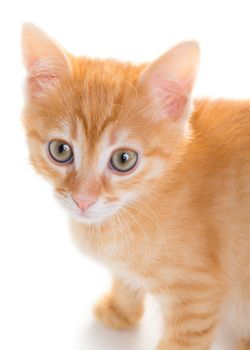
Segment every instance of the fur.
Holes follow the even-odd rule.
[[[225,329],[232,338],[230,343],[245,349],[250,348],[244,343],[250,340],[250,101],[198,99],[192,102],[191,95],[199,63],[199,51],[196,43],[181,43],[151,64],[134,65],[113,60],[103,60],[75,57],[65,51],[33,25],[25,25],[23,33],[24,62],[28,72],[25,107],[23,117],[32,163],[37,171],[53,184],[57,198],[70,211],[72,235],[78,246],[83,252],[94,256],[109,266],[114,276],[114,283],[110,293],[95,307],[95,314],[104,324],[116,328],[125,328],[134,326],[142,316],[144,293],[152,293],[161,304],[166,329],[157,350],[208,350],[216,340],[220,329]],[[108,167],[110,156],[118,148],[130,148],[139,154],[138,166],[129,174],[117,174]],[[47,152],[48,142],[54,139],[66,140],[74,149],[74,163],[61,166],[50,161]],[[84,216],[79,212],[72,196],[79,193],[97,198],[96,202]]]

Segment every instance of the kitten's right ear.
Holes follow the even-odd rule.
[[[39,95],[55,85],[55,84],[60,78],[62,76],[70,72],[71,68],[69,59],[65,51],[56,43],[45,34],[42,30],[30,23],[26,23],[23,25],[22,38],[22,43],[23,61],[28,73],[27,85],[28,91],[31,95]]]

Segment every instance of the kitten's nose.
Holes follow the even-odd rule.
[[[78,207],[81,211],[84,211],[92,205],[97,201],[97,198],[95,197],[88,197],[80,195],[75,195],[71,197],[74,199],[72,200],[74,200]]]

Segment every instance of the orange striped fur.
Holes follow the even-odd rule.
[[[243,101],[200,99],[191,104],[191,95],[198,67],[199,53],[197,45],[191,42],[178,45],[150,65],[136,65],[110,60],[97,60],[74,56],[66,52],[33,25],[25,25],[23,33],[24,63],[28,72],[25,109],[23,119],[29,146],[31,160],[36,170],[53,184],[57,197],[72,215],[71,219],[72,235],[82,252],[89,252],[109,266],[114,276],[114,283],[110,293],[95,307],[95,314],[104,324],[116,328],[126,328],[135,325],[142,316],[144,293],[152,293],[158,299],[162,310],[166,330],[156,350],[209,350],[214,342],[219,341],[222,350],[233,350],[250,339],[250,101]],[[139,158],[137,168],[130,173],[114,173],[108,164],[111,150],[121,147],[138,150]],[[45,150],[52,139],[60,139],[70,144],[74,153],[74,162],[66,165],[54,164]],[[94,219],[85,220],[85,213],[78,213],[73,198],[78,193],[98,200],[90,210]]]

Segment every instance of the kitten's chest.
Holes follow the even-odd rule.
[[[128,247],[124,248],[123,244],[116,243],[118,244],[113,244],[102,249],[101,252],[95,252],[95,257],[103,262],[111,271],[115,276],[123,280],[127,284],[131,285],[132,287],[145,289],[146,290],[150,290],[157,282],[157,280],[153,266],[154,256],[154,251],[149,252],[145,253],[145,248],[143,245],[136,247]]]
[[[114,243],[100,249],[95,251],[95,248],[92,252],[95,258],[99,260],[108,267],[111,272],[118,278],[122,279],[125,283],[130,285],[135,288],[141,288],[145,290],[149,290],[153,288],[157,284],[157,280],[155,272],[152,267],[154,258],[153,256],[153,252],[147,254],[143,254],[143,246],[132,249],[124,249],[124,246],[120,244],[114,244]]]
[[[151,244],[145,237],[146,231],[137,241],[130,239],[128,233],[121,232],[109,233],[111,232],[103,233],[103,237],[96,236],[94,231],[92,235],[87,233],[79,226],[75,226],[72,231],[73,238],[82,252],[91,256],[103,263],[114,273],[114,275],[124,280],[126,283],[138,288],[142,288],[146,290],[152,289],[158,284],[157,272],[159,269],[158,259],[159,253],[159,249],[158,244]]]
[[[141,269],[136,268],[128,263],[119,261],[110,261],[105,260],[109,268],[114,274],[117,277],[121,279],[127,284],[131,286],[133,288],[138,288],[146,290],[150,290],[154,288],[154,287],[157,283],[157,280],[153,274],[151,275],[150,276]]]

